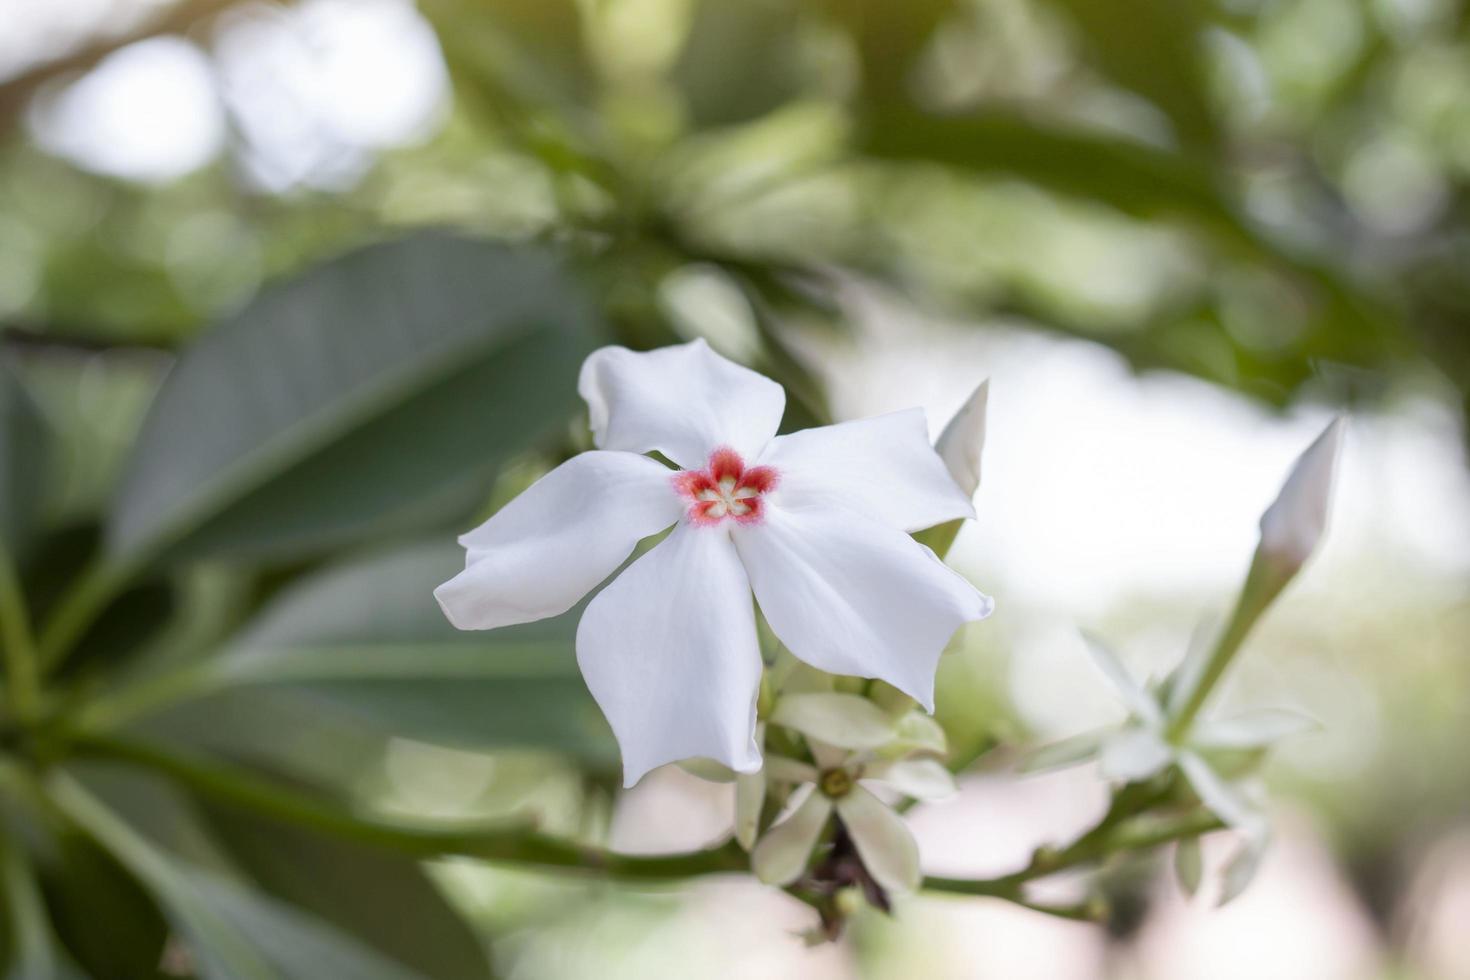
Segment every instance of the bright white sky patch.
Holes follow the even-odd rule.
[[[301,185],[336,190],[355,183],[380,151],[426,139],[444,117],[448,94],[447,74],[433,31],[408,0],[309,0],[285,7],[247,5],[224,19],[215,33],[214,59],[182,38],[158,38],[126,47],[34,109],[31,125],[41,146],[90,171],[146,182],[162,182],[182,176],[214,160],[224,144],[226,106],[243,138],[243,170],[263,189],[279,192]],[[151,4],[143,1],[67,0],[43,4],[0,0],[0,74],[51,58],[95,33],[118,29],[142,15]]]
[[[872,310],[859,348],[822,351],[823,366],[840,418],[853,418],[917,404],[927,408],[931,430],[937,432],[980,379],[992,378],[984,482],[977,501],[980,521],[961,536],[955,558],[1000,600],[1046,608],[1082,624],[1129,598],[1210,595],[1223,604],[1239,583],[1257,541],[1259,516],[1274,498],[1295,458],[1324,428],[1332,414],[1320,408],[1279,417],[1241,397],[1200,381],[1166,372],[1136,378],[1119,355],[1092,343],[1058,340],[1027,331],[977,331],[932,325],[887,307]],[[1354,416],[1350,421],[1329,531],[1305,578],[1328,577],[1371,558],[1410,578],[1470,573],[1470,497],[1457,425],[1447,411],[1427,401],[1392,411]]]
[[[34,132],[42,146],[86,169],[132,180],[156,182],[177,178],[206,164],[216,156],[223,141],[224,123],[208,58],[194,45],[179,38],[156,38],[127,46],[109,56],[91,72],[72,85],[35,106],[31,119]]]

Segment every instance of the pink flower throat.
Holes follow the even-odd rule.
[[[673,476],[673,485],[678,493],[689,500],[688,516],[692,524],[703,526],[716,525],[728,517],[742,524],[758,524],[763,517],[763,495],[776,487],[779,477],[778,471],[769,465],[746,468],[740,455],[730,448],[722,447],[712,452],[706,469],[681,471]]]

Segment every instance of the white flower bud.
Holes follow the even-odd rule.
[[[1277,498],[1260,519],[1261,534],[1260,555],[1273,563],[1280,572],[1290,575],[1299,570],[1315,549],[1325,529],[1334,476],[1346,422],[1340,417],[1333,421],[1297,460]]]
[[[988,379],[978,386],[964,404],[944,428],[936,444],[936,449],[954,480],[967,495],[972,495],[978,490],[981,480],[981,460],[986,434],[986,414],[988,391]]]

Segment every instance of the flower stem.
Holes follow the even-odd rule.
[[[125,565],[96,565],[82,576],[71,590],[64,595],[43,629],[39,641],[39,656],[41,671],[48,672],[60,664],[95,621],[131,578],[132,570]]]
[[[84,736],[71,743],[80,756],[129,763],[156,771],[213,800],[330,835],[424,859],[457,856],[548,870],[591,873],[631,882],[673,881],[710,874],[748,872],[749,857],[733,840],[704,850],[664,855],[628,855],[539,833],[529,821],[520,820],[470,826],[402,822],[361,815],[235,768],[172,753],[139,742]],[[1218,829],[1222,823],[1205,810],[1166,820],[1123,822],[1158,799],[1152,787],[1137,783],[1123,790],[1097,826],[1064,849],[1044,857],[1038,854],[1024,870],[991,879],[926,878],[923,887],[932,891],[999,898],[1043,913],[1076,919],[1096,919],[1095,905],[1052,906],[1033,903],[1022,894],[1025,883],[1126,850],[1140,850]]]
[[[365,816],[306,795],[244,771],[172,753],[139,742],[84,736],[71,744],[80,756],[125,762],[151,769],[219,802],[329,835],[422,858],[465,856],[493,862],[572,871],[594,872],[620,879],[640,881],[670,880],[706,874],[749,870],[749,856],[733,841],[707,850],[666,855],[627,855],[539,833],[527,819],[479,825],[412,823]]]
[[[1145,850],[1164,844],[1200,835],[1224,827],[1219,818],[1205,810],[1197,810],[1181,817],[1121,824],[1110,832],[1100,834],[1090,831],[1062,850],[1038,855],[1025,867],[1008,875],[987,879],[928,877],[924,879],[924,890],[1000,898],[1025,904],[1021,889],[1029,882],[1127,851]]]
[[[1176,744],[1187,734],[1194,720],[1224,674],[1252,628],[1290,579],[1290,573],[1283,575],[1277,564],[1267,559],[1258,548],[1254,557],[1239,597],[1228,621],[1204,665],[1195,676],[1185,679],[1188,686],[1186,699],[1171,712],[1165,737]]]

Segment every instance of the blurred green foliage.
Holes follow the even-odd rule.
[[[1302,397],[1347,404],[1407,385],[1445,385],[1470,406],[1470,70],[1470,23],[1459,3],[932,0],[422,0],[448,66],[453,105],[431,140],[387,153],[352,186],[264,193],[240,176],[249,136],[235,132],[226,159],[181,180],[146,187],[90,175],[43,153],[26,135],[17,93],[33,94],[29,75],[0,83],[0,559],[18,570],[0,611],[46,673],[37,712],[22,711],[12,672],[0,732],[0,825],[8,917],[0,917],[0,957],[14,976],[488,977],[491,959],[416,862],[258,815],[121,763],[80,762],[97,740],[126,739],[220,763],[347,810],[357,806],[393,739],[520,751],[564,780],[582,813],[597,813],[614,762],[605,726],[575,674],[569,617],[488,635],[455,633],[429,599],[456,559],[448,537],[585,442],[572,383],[583,353],[602,342],[654,347],[705,329],[678,305],[680,285],[713,289],[745,317],[713,342],[787,386],[790,428],[829,418],[821,382],[798,352],[804,333],[842,331],[852,288],[887,289],[917,308],[978,325],[1016,321],[1113,346],[1138,367],[1188,371],[1279,407]],[[183,4],[168,26],[208,45],[221,4]],[[993,721],[957,720],[957,745],[1006,736],[998,703]]]

